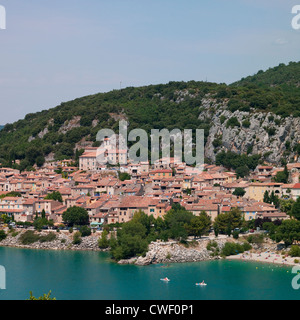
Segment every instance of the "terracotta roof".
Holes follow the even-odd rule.
[[[28,199],[22,203],[24,204],[22,205],[31,205],[33,204],[38,200],[34,199]]]
[[[271,213],[261,212],[263,213],[259,213],[257,214],[264,217],[268,217],[270,218],[274,217],[281,218],[286,218],[287,216],[287,214],[282,212],[277,212]]]
[[[81,155],[80,158],[96,158],[97,154],[97,152],[95,151],[88,151],[90,152],[86,152]]]
[[[104,200],[99,200],[90,204],[85,208],[89,209],[93,209],[101,207],[105,202],[105,200],[103,201]]]
[[[4,209],[0,208],[0,212],[15,213],[13,212],[19,213],[23,212],[23,209]]]
[[[92,216],[92,218],[104,218],[109,214],[107,213],[99,212],[101,213],[98,213]]]
[[[231,209],[231,207],[229,206],[223,206],[221,209],[222,212],[229,212]]]
[[[127,196],[122,199],[119,204],[118,207],[135,208],[145,208],[149,206],[151,204],[155,204],[155,202],[156,200],[158,204],[159,199],[154,199],[151,197],[132,196]]]
[[[166,169],[156,169],[158,170],[153,170],[149,172],[150,174],[153,173],[172,173],[172,170]]]

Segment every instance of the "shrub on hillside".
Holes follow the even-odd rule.
[[[79,231],[75,233],[73,237],[73,243],[74,245],[78,245],[81,244],[82,240],[81,238],[81,234]]]
[[[91,235],[91,228],[90,228],[87,226],[83,226],[81,227],[80,228],[80,232],[82,237],[86,237]]]
[[[24,245],[28,245],[36,242],[39,241],[40,236],[33,231],[29,230],[28,230],[20,236],[20,242]]]
[[[56,238],[56,234],[52,232],[50,232],[50,233],[44,236],[40,236],[39,241],[42,242],[50,242],[55,240]]]
[[[241,253],[242,253],[251,249],[251,245],[250,244],[246,242],[242,244],[238,243],[226,242],[222,250],[222,255],[226,256],[235,255]]]
[[[292,257],[300,257],[300,247],[297,245],[292,245],[290,251],[289,250],[289,255]]]
[[[7,236],[4,230],[0,230],[0,241],[4,240]]]

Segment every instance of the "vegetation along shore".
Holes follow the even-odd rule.
[[[208,215],[204,212],[196,217],[179,205],[173,205],[164,220],[160,218],[156,219],[141,211],[136,213],[131,221],[121,224],[107,225],[101,231],[93,230],[84,225],[75,227],[50,229],[44,230],[37,227],[23,228],[8,226],[0,229],[0,246],[34,249],[108,251],[112,260],[121,264],[134,264],[138,265],[161,264],[178,263],[224,259],[265,262],[289,265],[297,265],[300,261],[300,250],[289,229],[294,228],[295,231],[300,222],[296,220],[276,221],[272,222],[265,219],[258,219],[251,221],[244,221],[238,208],[221,215],[212,223]]]

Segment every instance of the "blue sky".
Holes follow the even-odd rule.
[[[0,125],[23,118],[26,114],[57,106],[62,102],[98,92],[105,92],[122,87],[166,83],[170,81],[208,80],[214,82],[231,83],[241,78],[283,63],[300,60],[300,30],[294,30],[291,26],[292,15],[291,10],[294,5],[300,4],[299,0],[147,0],[0,0],[0,4],[6,8],[7,16],[7,30],[0,30]]]

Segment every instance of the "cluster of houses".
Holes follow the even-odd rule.
[[[258,166],[248,179],[237,179],[235,172],[226,170],[223,166],[209,165],[204,165],[201,170],[173,160],[160,159],[153,166],[146,162],[118,167],[105,166],[97,164],[97,148],[88,147],[79,159],[79,167],[72,166],[72,160],[67,160],[56,162],[49,162],[35,171],[23,172],[9,168],[0,168],[0,215],[5,214],[9,216],[13,216],[15,221],[20,222],[33,221],[36,215],[44,212],[47,219],[52,219],[55,224],[63,224],[62,214],[70,207],[76,206],[85,208],[89,214],[91,227],[98,227],[104,224],[128,222],[135,212],[141,210],[155,218],[162,217],[170,210],[173,204],[177,203],[198,216],[203,210],[214,220],[219,214],[230,211],[233,207],[238,207],[243,213],[246,220],[268,217],[272,220],[289,218],[274,205],[263,202],[265,192],[273,193],[281,197],[292,198],[296,200],[300,195],[300,185],[299,181],[300,163],[288,164],[291,184],[275,183],[273,178],[279,170],[284,169],[270,166]],[[62,195],[62,202],[44,198],[49,194],[57,190]],[[126,172],[131,176],[129,180],[121,181],[117,172]],[[238,187],[245,191],[244,196],[237,196],[233,194]],[[17,192],[19,196],[11,196],[12,192]],[[117,156],[110,152],[110,156]]]

